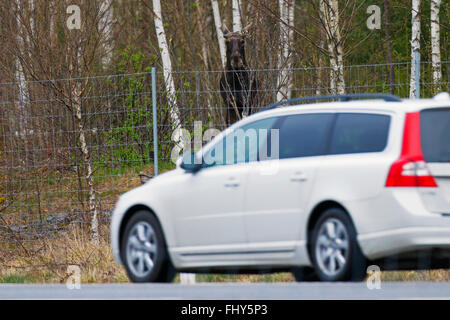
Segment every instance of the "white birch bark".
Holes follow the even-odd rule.
[[[431,36],[432,58],[432,63],[433,85],[433,93],[436,94],[440,91],[440,84],[442,77],[441,61],[440,42],[440,36],[439,15],[441,0],[431,0],[431,14],[430,18],[431,24]]]
[[[318,61],[318,66],[316,72],[317,81],[316,84],[316,89],[315,93],[318,97],[319,96],[322,94],[323,85],[324,85],[322,82],[322,68],[324,65],[325,64],[323,56],[320,52],[319,54]],[[321,48],[325,48],[325,40],[321,40],[319,45]]]
[[[418,91],[421,88],[416,88],[416,69],[415,56],[415,52],[420,52],[420,6],[421,0],[412,0],[412,16],[411,20],[412,24],[411,50],[411,64],[410,87],[410,98],[418,98]]]
[[[96,198],[96,194],[93,176],[93,171],[90,156],[90,152],[87,145],[85,133],[85,128],[83,123],[81,101],[81,87],[79,81],[81,80],[76,80],[77,82],[72,90],[73,100],[73,107],[75,112],[75,116],[79,132],[79,139],[81,150],[83,154],[83,160],[86,172],[85,173],[85,177],[88,188],[89,199],[88,200],[89,207],[89,211],[91,215],[91,239],[94,244],[98,245],[100,237],[99,234],[98,211]]]
[[[233,28],[233,32],[240,32],[242,29],[241,10],[241,0],[232,0],[232,12]]]
[[[211,0],[212,7],[213,11],[213,14],[216,30],[219,46],[220,55],[222,64],[222,67],[225,68],[226,64],[226,52],[225,41],[222,30],[221,31],[222,23],[221,17],[220,15],[219,6],[217,0]]]
[[[71,89],[72,103],[72,107],[75,114],[75,122],[79,131],[79,135],[78,137],[83,157],[83,162],[85,170],[85,175],[84,177],[88,186],[88,197],[89,212],[91,216],[91,239],[94,244],[98,245],[100,241],[98,217],[98,210],[94,180],[90,154],[85,133],[87,131],[84,124],[82,109],[82,97],[83,91],[81,80],[75,79]],[[73,77],[73,69],[77,70],[81,64],[81,49],[79,46],[75,59],[76,67],[71,63],[70,67],[71,77]],[[88,80],[85,80],[85,88],[88,84]]]
[[[112,37],[113,37],[112,31],[113,15],[113,5],[112,7],[113,0],[101,0],[100,14],[101,18],[99,22],[99,29],[103,36],[104,40],[104,55],[102,58],[102,63],[105,68],[110,64],[112,58],[113,50],[113,41]]]
[[[288,47],[287,38],[288,27],[286,25],[288,22],[288,17],[287,2],[284,0],[279,0],[280,28],[279,26],[280,32],[280,49],[278,67],[279,71],[278,82],[277,89],[278,87],[277,101],[280,101],[288,97],[287,96],[286,91],[284,85],[286,74],[285,70],[284,70],[283,66],[287,58],[285,55],[286,50],[284,49]]]
[[[294,21],[295,13],[294,15],[295,4],[295,0],[291,0],[289,1],[288,12],[289,25],[288,36],[288,41],[289,45],[288,49],[293,47],[294,39]],[[289,70],[288,86],[288,90],[287,95],[288,95],[288,99],[290,99],[292,95],[292,89],[294,85],[293,81],[294,81],[293,75],[294,75],[293,71],[292,70],[293,66],[291,53],[288,53],[287,69]]]
[[[30,8],[31,12],[30,17],[30,27],[32,34],[32,36],[35,32],[35,27],[34,20],[33,16],[35,7],[34,2],[34,0],[29,0]],[[30,41],[29,38],[28,36],[28,41]]]
[[[291,98],[292,79],[292,63],[290,55],[290,50],[293,39],[294,13],[294,0],[279,0],[280,22],[280,50],[278,68],[279,69],[277,101],[283,100],[284,98],[289,99]]]
[[[172,126],[174,130],[173,138],[179,147],[182,148],[181,142],[182,144],[181,138],[179,114],[176,96],[176,92],[172,74],[172,66],[170,58],[168,45],[163,24],[162,18],[161,5],[160,0],[153,0],[153,7],[155,28],[162,59],[164,79],[166,87],[168,100],[170,107],[170,117],[172,122]]]
[[[324,24],[327,40],[328,53],[330,57],[330,65],[331,69],[330,76],[330,90],[332,94],[345,94],[344,64],[343,59],[343,52],[339,24],[339,15],[338,0],[320,0],[320,8],[321,18]]]
[[[26,79],[22,64],[19,58],[17,58],[16,61],[15,79],[16,79],[18,86],[18,93],[17,110],[19,117],[18,129],[16,132],[16,134],[22,137],[26,137],[27,123],[27,116],[26,107],[28,103],[28,90],[26,82]],[[23,32],[23,22],[22,22],[19,15],[22,10],[20,0],[16,0],[18,13],[16,17],[17,26],[18,30],[17,38],[18,48],[18,55],[22,56],[28,53],[25,52],[25,43],[29,41],[27,36],[25,42],[24,37]],[[30,25],[34,28],[34,23],[31,17]],[[34,2],[31,0],[30,6],[34,7]]]
[[[176,144],[175,148],[182,149],[183,147],[183,142],[181,138],[181,124],[179,118],[175,87],[172,75],[172,68],[168,46],[162,20],[161,4],[159,0],[153,0],[153,7],[155,27],[158,40],[158,44],[161,51],[161,55],[163,64],[163,71],[169,104],[171,106],[170,111],[170,116],[172,121],[172,125],[174,129],[174,133],[172,137]],[[196,282],[195,274],[187,273],[180,273],[180,280],[182,284],[191,284]]]
[[[54,2],[53,0],[49,0],[48,2],[49,14],[49,26],[50,42],[50,46],[53,46],[55,37],[56,37],[55,28],[55,17],[54,6]]]

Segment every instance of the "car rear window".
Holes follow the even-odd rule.
[[[330,113],[318,113],[316,114],[305,114],[291,115],[282,117],[279,134],[280,143],[279,146],[279,159],[314,156],[325,155],[327,143],[334,114]]]
[[[376,114],[354,113],[340,113],[337,116],[332,134],[330,146],[330,154],[347,154],[356,153],[379,152],[383,151],[387,143],[390,121],[391,116]]]
[[[450,162],[450,108],[446,109],[431,109],[422,111],[420,116],[421,136],[421,144],[424,157],[427,162]]]

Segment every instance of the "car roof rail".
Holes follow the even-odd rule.
[[[388,94],[368,93],[366,94],[352,94],[334,95],[314,96],[302,97],[281,101],[267,106],[262,110],[269,110],[277,108],[281,106],[293,103],[300,102],[320,100],[337,99],[344,102],[356,99],[371,98],[381,99],[387,102],[401,102],[402,100],[398,97],[394,95]]]

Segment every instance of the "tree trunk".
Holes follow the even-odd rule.
[[[172,137],[176,144],[175,148],[182,149],[183,147],[181,133],[181,124],[179,118],[175,87],[172,75],[172,68],[169,51],[162,20],[161,4],[159,0],[153,0],[153,6],[155,27],[163,64],[163,70],[169,105],[173,108],[170,109],[170,116],[172,121],[172,125],[174,129],[174,133]],[[181,283],[187,283],[185,284],[195,283],[195,274],[191,274],[181,273],[180,276]]]
[[[439,12],[440,10],[441,0],[431,0],[431,15],[430,19],[431,23],[431,36],[432,58],[433,82],[433,94],[439,93],[441,89],[441,85],[440,85],[442,77],[441,63],[440,40]]]
[[[322,20],[327,38],[327,46],[330,59],[330,65],[331,69],[330,74],[330,86],[332,94],[345,94],[344,68],[342,42],[339,25],[339,17],[338,0],[320,0],[320,6],[321,20]]]
[[[241,10],[241,0],[232,0],[232,12],[233,28],[233,32],[240,32],[242,29]]]
[[[292,60],[290,56],[290,49],[292,45],[293,37],[294,15],[294,0],[279,0],[280,20],[280,50],[278,68],[279,69],[277,101],[291,98],[292,80]]]
[[[88,84],[88,80],[85,80],[85,88],[83,89],[79,79],[75,79],[71,87],[71,98],[72,106],[75,116],[75,123],[79,132],[78,140],[83,155],[84,177],[88,186],[88,196],[89,212],[91,216],[91,241],[98,246],[100,238],[99,234],[98,211],[97,206],[96,193],[93,176],[93,171],[91,161],[90,152],[88,146],[85,132],[87,131],[85,128],[82,110],[82,96]],[[81,64],[81,47],[78,47],[74,58],[69,58],[69,66],[70,77],[74,79],[74,70],[78,70]],[[76,65],[71,61],[75,60],[75,64]]]
[[[172,122],[172,126],[174,130],[173,138],[178,147],[182,149],[182,141],[181,139],[179,114],[176,96],[176,92],[172,74],[172,66],[170,58],[169,51],[162,19],[161,5],[160,0],[153,0],[154,21],[158,43],[161,52],[161,56],[163,65],[163,71],[167,94],[168,101],[170,108],[170,117]]]
[[[326,84],[322,83],[322,68],[325,64],[323,55],[320,51],[319,53],[318,60],[318,66],[316,66],[316,79],[317,77],[316,85],[316,89],[315,94],[318,96],[322,95],[322,90]],[[319,44],[320,48],[325,48],[326,44],[326,42],[323,37]]]
[[[289,23],[288,36],[288,41],[289,45],[288,49],[293,48],[294,38],[294,23],[295,11],[294,13],[295,5],[295,0],[290,0],[288,6],[288,19]],[[289,50],[288,55],[287,68],[289,73],[288,76],[288,92],[287,90],[288,99],[290,99],[292,95],[292,89],[294,86],[294,76],[293,78],[294,73],[292,69],[293,68],[292,57],[292,50]]]
[[[112,58],[113,50],[113,36],[112,31],[113,15],[113,11],[112,0],[103,0],[101,3],[100,12],[99,32],[103,34],[103,42],[104,54],[102,58],[102,63],[104,68],[109,66]]]
[[[421,0],[412,0],[412,26],[411,49],[411,64],[410,87],[410,98],[416,98],[419,96],[419,92],[420,88],[416,88],[416,70],[415,53],[420,51],[420,6]]]
[[[26,138],[27,122],[27,112],[26,107],[28,103],[28,99],[29,95],[26,80],[25,74],[23,68],[22,63],[18,57],[16,63],[15,78],[17,82],[18,86],[18,93],[17,110],[19,121],[17,125],[17,133],[21,138]],[[18,56],[22,56],[29,53],[25,53],[25,43],[29,43],[24,38],[24,27],[19,15],[22,9],[20,0],[16,0],[18,13],[16,18],[18,31],[17,34],[18,51]],[[34,5],[33,1],[31,1],[31,5]],[[32,18],[30,23],[32,26]]]
[[[386,47],[389,66],[389,75],[390,89],[390,93],[393,94],[395,93],[395,78],[393,60],[392,54],[391,43],[389,24],[389,7],[388,0],[384,0],[384,6],[385,12],[384,16],[385,20],[385,25]]]
[[[83,153],[83,159],[85,170],[85,178],[88,186],[89,200],[88,198],[89,207],[89,211],[91,215],[91,239],[94,244],[99,244],[99,233],[98,212],[96,200],[96,193],[94,184],[93,173],[90,156],[90,152],[87,145],[85,133],[86,132],[82,116],[81,95],[81,89],[80,85],[79,80],[74,80],[77,81],[76,85],[72,88],[73,102],[73,107],[75,112],[75,116],[76,122],[79,132],[79,141],[82,153]]]
[[[222,68],[225,68],[226,64],[226,53],[225,40],[221,29],[222,25],[222,22],[220,14],[219,7],[217,0],[211,0],[212,7],[217,36],[219,45],[220,55],[222,64]]]

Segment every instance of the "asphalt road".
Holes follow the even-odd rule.
[[[450,283],[416,282],[418,283],[381,283],[381,288],[369,290],[366,283],[293,283],[221,284],[214,283],[189,285],[169,284],[81,284],[81,288],[69,290],[65,285],[32,285],[10,284],[0,285],[0,300],[11,299],[80,299],[84,300],[103,299],[152,299],[175,300],[183,299],[194,300],[271,300],[275,299],[290,300],[310,299],[314,300],[331,299],[364,299],[443,299],[450,300]]]

